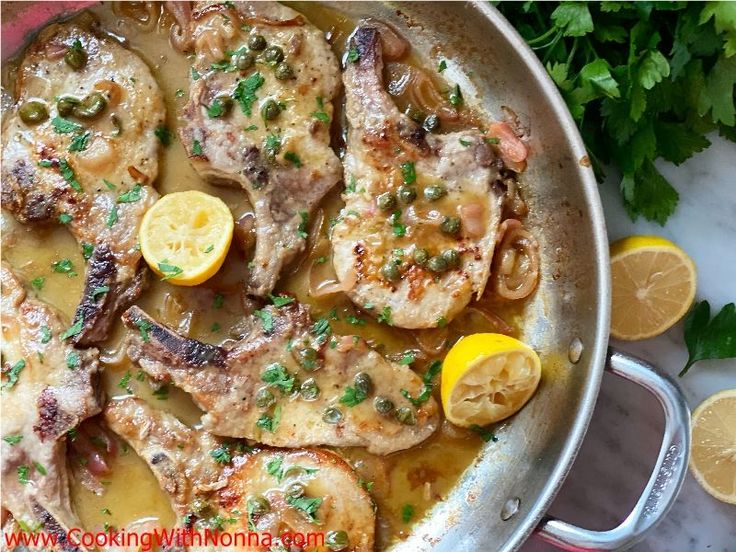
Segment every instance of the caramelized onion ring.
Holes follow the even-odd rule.
[[[409,42],[405,39],[394,29],[389,25],[381,21],[369,17],[361,20],[358,25],[369,24],[378,29],[381,40],[382,52],[384,59],[389,60],[396,60],[402,58],[409,50],[410,46]]]
[[[429,357],[437,356],[443,352],[447,343],[449,331],[447,327],[442,328],[436,328],[424,330],[418,330],[411,333],[420,350]]]
[[[523,226],[521,222],[515,219],[508,219],[499,226],[499,241],[497,249],[494,255],[493,268],[493,287],[495,292],[499,297],[509,300],[517,300],[527,297],[536,289],[539,279],[540,271],[539,248],[537,241]]]
[[[177,51],[182,52],[188,51],[192,47],[193,39],[191,29],[189,24],[192,18],[191,2],[187,1],[170,0],[165,3],[165,8],[174,18],[176,22],[170,27],[170,41],[172,45]]]
[[[114,14],[119,16],[131,19],[145,32],[152,31],[158,23],[160,12],[160,7],[157,2],[139,2],[112,2],[112,9]]]

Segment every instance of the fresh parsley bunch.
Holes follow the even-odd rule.
[[[725,138],[736,142],[736,109],[734,105],[734,86],[736,82],[736,2],[524,2],[501,2],[498,7],[535,51],[558,87],[580,129],[598,177],[603,177],[603,165],[614,165],[620,170],[623,199],[628,213],[635,220],[639,215],[663,225],[676,208],[679,194],[654,165],[655,160],[661,158],[679,165],[694,154],[710,146],[705,134],[716,130]]]

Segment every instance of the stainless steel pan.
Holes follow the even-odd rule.
[[[516,550],[532,532],[566,550],[612,550],[626,548],[639,539],[665,515],[680,489],[686,470],[689,446],[689,411],[675,383],[647,363],[608,349],[610,281],[607,239],[597,186],[579,135],[560,95],[531,50],[501,15],[487,3],[445,2],[328,2],[334,8],[358,17],[373,16],[392,24],[410,38],[415,52],[426,59],[446,58],[451,63],[445,76],[461,84],[467,102],[480,104],[488,112],[500,117],[501,106],[508,106],[531,121],[533,155],[522,181],[531,212],[529,223],[541,244],[543,275],[540,291],[525,313],[524,339],[540,352],[546,369],[539,392],[525,409],[496,433],[500,441],[488,444],[445,502],[439,503],[408,539],[396,547],[399,551],[442,550]],[[619,527],[603,532],[587,530],[544,516],[570,468],[586,432],[604,369],[646,387],[662,405],[667,419],[662,446],[650,480],[632,512]],[[29,34],[28,17],[18,17],[20,7],[3,2],[3,56],[16,47],[12,39]],[[35,6],[47,14],[31,19],[34,26],[59,10],[39,1]]]

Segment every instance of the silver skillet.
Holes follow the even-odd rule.
[[[398,551],[513,551],[533,533],[565,550],[624,550],[643,537],[666,514],[678,494],[686,472],[690,434],[688,406],[676,385],[651,365],[608,348],[610,281],[607,237],[597,186],[581,139],[560,95],[531,50],[501,15],[487,3],[445,2],[329,2],[325,3],[356,18],[372,16],[394,25],[411,43],[416,54],[431,61],[436,54],[451,61],[446,76],[460,84],[468,102],[480,104],[486,112],[499,116],[501,106],[508,106],[531,121],[533,156],[521,180],[531,213],[527,224],[540,242],[543,272],[540,289],[524,314],[523,336],[541,355],[546,370],[538,393],[523,411],[498,431],[499,442],[487,445],[444,502],[439,502],[406,540],[394,547]],[[584,437],[595,403],[604,369],[643,386],[655,396],[665,411],[664,439],[651,476],[632,512],[618,527],[607,531],[590,531],[545,515],[571,466]],[[3,1],[3,58],[14,52],[20,40],[64,10],[77,9],[90,2],[23,2],[13,6]],[[28,4],[35,5],[34,16],[28,18]]]

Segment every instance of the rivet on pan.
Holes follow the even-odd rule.
[[[500,516],[503,521],[507,521],[515,515],[516,515],[519,510],[520,504],[520,498],[516,497],[511,497],[513,498],[508,499],[502,508]]]
[[[569,361],[574,364],[578,363],[581,357],[583,350],[583,344],[581,340],[576,337],[571,342],[569,346],[568,355]]]

